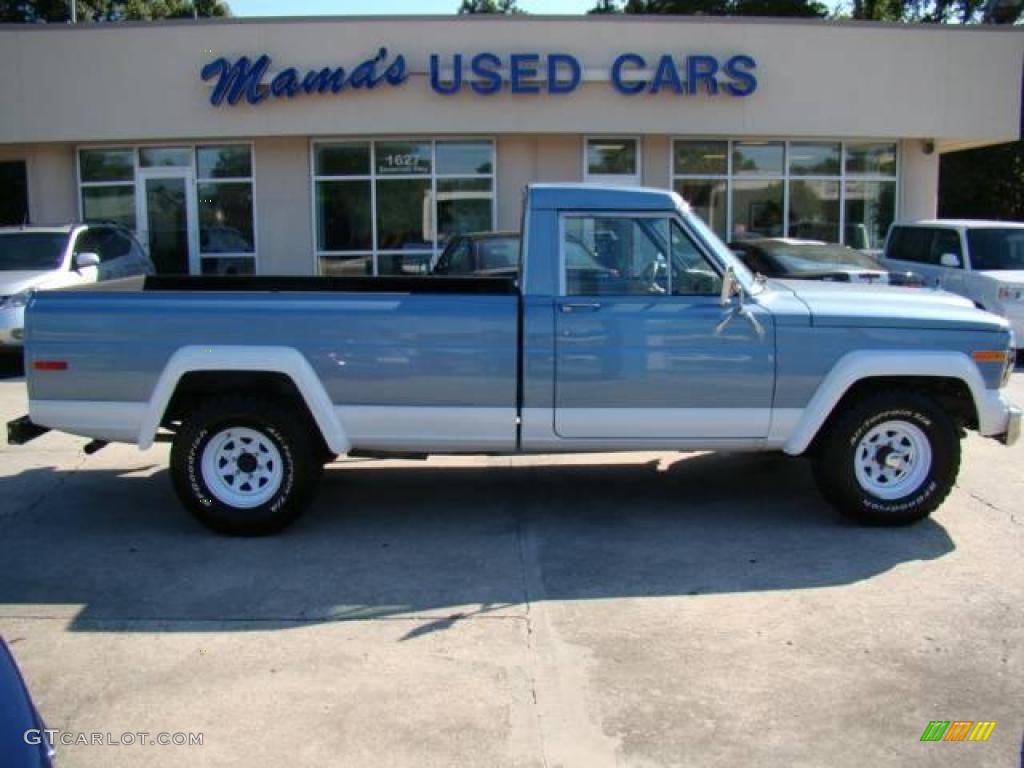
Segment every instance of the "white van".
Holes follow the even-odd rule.
[[[913,271],[923,276],[927,283],[970,299],[979,307],[1007,318],[1013,328],[1017,350],[1024,348],[1024,223],[977,220],[929,220],[908,224],[895,224],[890,228],[882,259],[884,265],[892,271]]]

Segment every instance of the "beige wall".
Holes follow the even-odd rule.
[[[313,274],[315,270],[312,226],[311,179],[308,141],[303,138],[270,138],[256,140],[254,144],[254,170],[255,176],[254,205],[257,234],[257,270],[263,274]]]
[[[898,218],[903,221],[912,221],[921,219],[934,218],[937,214],[939,167],[940,155],[933,144],[919,140],[902,141],[900,147],[900,157],[902,176],[902,182],[899,195]]]
[[[0,143],[333,135],[605,133],[809,136],[932,137],[946,141],[997,141],[1017,138],[1020,126],[1023,36],[1019,30],[939,25],[898,26],[690,18],[431,18],[404,19],[238,20],[139,25],[25,25],[0,27],[0,105]],[[232,58],[269,52],[273,69],[355,65],[382,45],[406,56],[413,76],[402,86],[216,108],[209,105],[210,85],[201,81],[198,71],[218,53]],[[425,73],[429,54],[488,51],[504,55],[525,49],[541,53],[559,51],[575,54],[595,81],[568,95],[441,96],[430,91]],[[655,95],[623,96],[605,78],[615,56],[627,50],[646,55],[704,53],[724,57],[743,52],[757,59],[758,90],[748,97]]]

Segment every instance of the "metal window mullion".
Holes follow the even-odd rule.
[[[782,231],[784,237],[788,237],[789,231],[789,206],[790,202],[789,197],[790,172],[789,163],[790,154],[789,149],[789,140],[782,141],[783,147],[783,214]]]
[[[371,238],[372,252],[371,256],[372,272],[373,276],[379,276],[378,251],[378,242],[377,191],[376,140],[369,141],[370,155],[370,170],[371,200]]]
[[[727,139],[727,170],[726,193],[726,216],[727,216],[725,237],[727,241],[732,241],[734,234],[733,207],[734,171],[734,165],[733,161],[734,149],[734,139]]]
[[[437,194],[437,165],[436,154],[437,140],[431,140],[431,199],[432,203],[430,213],[432,234],[431,243],[431,262],[437,255],[439,235],[438,226],[438,216],[437,214],[439,202]]]

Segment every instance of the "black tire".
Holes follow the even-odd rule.
[[[960,464],[959,428],[941,405],[926,395],[914,392],[883,391],[857,399],[836,416],[823,437],[813,458],[814,475],[821,493],[837,510],[858,523],[876,526],[893,526],[906,525],[927,517],[943,502],[955,484]],[[889,467],[885,460],[895,453],[897,465],[903,455],[893,448],[905,451],[912,444],[904,433],[875,428],[890,421],[915,435],[923,435],[931,454],[931,461],[922,463],[917,471]],[[858,462],[867,478],[865,484],[879,489],[884,482],[897,483],[891,487],[900,494],[891,498],[886,491],[880,496],[858,479]],[[880,443],[868,443],[876,435]]]
[[[175,491],[186,508],[205,525],[220,533],[239,536],[265,535],[279,531],[295,520],[313,499],[322,470],[313,437],[309,434],[304,416],[267,398],[255,396],[213,397],[201,403],[184,422],[174,439],[171,452],[171,475]],[[240,453],[234,465],[239,471],[237,477],[217,467],[230,450],[235,450],[233,436],[227,430],[245,430],[236,444]],[[252,464],[257,476],[255,483],[252,474],[241,477]],[[204,458],[209,461],[206,471],[211,473],[212,487],[204,470]]]

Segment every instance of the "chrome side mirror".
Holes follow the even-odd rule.
[[[737,280],[733,267],[729,267],[723,276],[720,297],[720,302],[721,306],[726,307],[730,306],[732,302],[732,297],[740,292],[740,286]]]
[[[75,255],[74,263],[75,269],[79,271],[89,267],[99,267],[100,261],[98,254],[94,252],[81,252]]]

